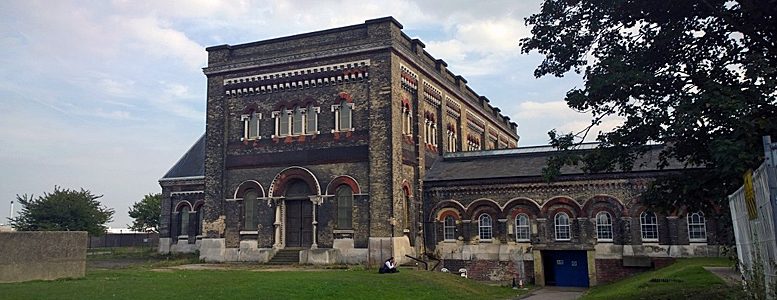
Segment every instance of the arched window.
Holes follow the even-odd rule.
[[[405,227],[406,229],[410,229],[411,225],[410,226],[411,218],[411,203],[409,191],[407,189],[403,189],[403,194],[404,200],[403,198],[404,206],[404,219]]]
[[[243,140],[253,140],[259,138],[260,132],[260,124],[259,120],[263,119],[261,113],[251,112],[250,114],[246,114],[241,117],[244,124],[244,129]]]
[[[305,112],[305,121],[306,125],[305,134],[318,134],[317,117],[320,110],[320,107],[315,107],[311,104],[309,104]]]
[[[195,219],[196,221],[194,231],[195,236],[198,236],[202,234],[201,230],[202,226],[203,214],[202,208],[205,206],[201,204],[195,206]]]
[[[570,228],[569,217],[565,212],[560,212],[555,215],[555,234],[556,240],[570,240]]]
[[[643,241],[658,241],[658,226],[656,214],[652,212],[645,211],[641,213],[640,217],[641,229],[641,236]]]
[[[188,206],[184,206],[181,210],[179,215],[180,221],[180,236],[184,236],[184,237],[188,236],[189,232],[189,214],[190,210]]]
[[[295,107],[293,111],[292,122],[292,131],[294,135],[298,135],[303,134],[303,128],[304,120],[302,111],[299,107]]]
[[[337,228],[342,229],[352,229],[353,193],[352,189],[347,185],[342,185],[336,189],[337,205]]]
[[[597,239],[600,241],[612,241],[613,237],[612,224],[612,220],[610,214],[606,212],[602,211],[596,215],[596,227]]]
[[[529,241],[530,237],[530,230],[529,217],[525,214],[518,214],[515,219],[516,237],[516,241]]]
[[[281,137],[290,135],[290,124],[289,120],[291,117],[291,111],[285,108],[282,108],[281,111],[277,111],[272,114],[276,119],[276,135]]]
[[[350,131],[353,129],[352,120],[352,115],[354,104],[346,101],[342,101],[336,105],[332,105],[332,110],[334,113],[335,124],[334,129],[335,132]]]
[[[487,214],[482,214],[479,218],[479,236],[480,240],[491,240],[493,236],[492,225],[492,218]]]
[[[687,215],[687,219],[689,238],[691,242],[701,242],[706,241],[706,228],[705,219],[703,213],[699,212],[695,212]]]
[[[244,221],[244,225],[243,229],[249,231],[257,231],[256,206],[258,195],[255,190],[249,190],[244,194],[243,199]]]
[[[455,221],[454,217],[449,215],[444,218],[443,231],[445,240],[455,240]]]

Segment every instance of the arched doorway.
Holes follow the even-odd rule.
[[[310,197],[312,194],[308,185],[305,181],[298,179],[294,179],[288,182],[284,195],[285,209],[285,242],[287,248],[307,248],[312,245],[313,229],[313,209]]]

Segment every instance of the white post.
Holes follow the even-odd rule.
[[[14,202],[15,201],[11,200],[10,205],[10,218],[12,219],[14,216]]]
[[[275,218],[275,223],[274,221],[275,229],[275,239],[274,248],[278,249],[282,247],[281,240],[281,229],[282,221],[281,216],[282,218],[281,207],[281,203],[280,201],[276,201]]]

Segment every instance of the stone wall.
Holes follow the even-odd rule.
[[[595,264],[597,279],[597,284],[603,284],[615,281],[635,275],[644,272],[661,268],[666,266],[674,262],[674,258],[651,258],[652,267],[627,267],[623,265],[623,259],[596,259]]]
[[[7,282],[17,282],[33,280],[52,280],[60,278],[78,278],[85,277],[87,240],[87,232],[53,232],[0,232],[0,283]]]

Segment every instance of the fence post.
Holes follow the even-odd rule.
[[[764,136],[763,138],[764,153],[766,165],[766,171],[769,194],[769,200],[772,210],[773,228],[774,232],[777,232],[777,160],[777,144],[772,143],[770,136]],[[777,247],[777,240],[773,246],[771,247]]]

